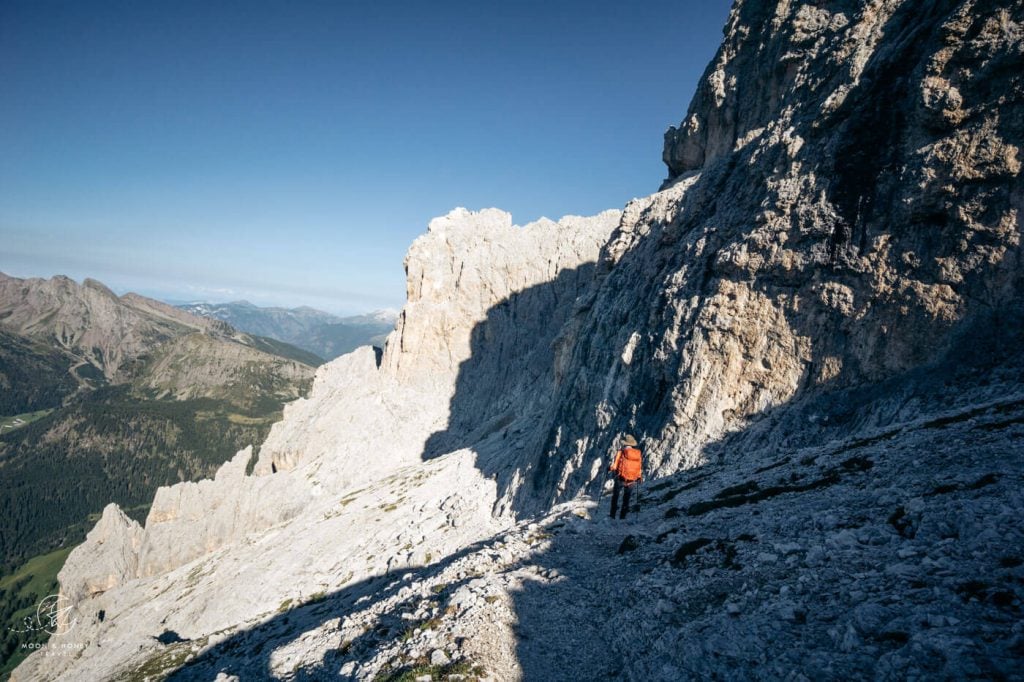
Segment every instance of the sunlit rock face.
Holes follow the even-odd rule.
[[[485,321],[488,311],[538,284],[554,282],[550,297],[517,308],[535,318],[522,318],[526,328],[546,324],[556,331],[589,281],[573,275],[558,283],[558,277],[597,260],[599,250],[618,223],[621,212],[609,211],[592,218],[567,217],[558,222],[544,220],[521,227],[513,225],[509,214],[494,209],[476,213],[460,209],[433,221],[427,233],[413,244],[405,263],[409,274],[409,300],[382,356],[367,346],[319,368],[311,395],[286,406],[284,419],[275,425],[256,458],[247,448],[221,467],[214,479],[159,488],[143,528],[104,522],[102,535],[89,540],[74,555],[90,555],[86,563],[72,557],[60,578],[68,594],[91,595],[95,571],[103,573],[104,590],[134,579],[157,576],[270,527],[303,516],[313,500],[376,481],[399,467],[419,462],[430,435],[445,429],[460,365],[469,359],[473,330]],[[113,554],[107,550],[114,545],[131,547]],[[504,341],[507,353],[523,348]],[[488,388],[500,387],[500,376],[494,376]]]

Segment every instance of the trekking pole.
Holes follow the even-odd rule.
[[[641,473],[641,478],[637,482],[636,498],[635,511],[635,521],[638,521],[641,502],[641,490],[643,477]]]
[[[600,486],[598,494],[597,505],[594,516],[595,520],[599,518],[600,510],[600,504],[601,500],[604,495],[604,492],[611,473],[610,471],[606,470],[605,475]]]

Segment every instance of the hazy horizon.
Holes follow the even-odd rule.
[[[730,2],[653,2],[627,7],[611,2],[522,3],[499,7],[456,1],[429,4],[390,1],[369,6],[314,2],[295,7],[270,3],[200,3],[3,3],[0,8],[0,267],[18,277],[93,277],[113,288],[163,298],[224,300],[242,298],[264,305],[306,305],[343,315],[404,303],[403,255],[430,220],[458,206],[507,209],[517,224],[569,214],[591,215],[655,191],[666,173],[661,160],[662,132],[682,119],[700,76],[718,45]]]
[[[132,293],[154,299],[174,306],[203,303],[218,305],[233,303],[248,303],[261,308],[276,308],[293,309],[307,307],[342,317],[356,316],[384,311],[400,311],[403,304],[395,305],[382,304],[368,307],[338,307],[336,297],[311,295],[303,298],[285,293],[277,295],[273,292],[223,288],[219,289],[187,288],[180,290],[163,290],[146,286],[125,286],[113,283],[92,275],[73,275],[63,272],[56,272],[46,275],[22,274],[0,266],[0,273],[23,279],[37,278],[48,279],[58,276],[65,276],[80,284],[87,278],[101,282],[119,296]],[[320,304],[309,302],[320,300]],[[195,293],[189,296],[189,290]]]

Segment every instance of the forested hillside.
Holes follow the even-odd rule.
[[[71,358],[65,353],[37,342],[0,330],[0,415],[16,415],[60,406],[64,398],[75,392],[78,388],[80,381],[70,370]]]
[[[261,405],[250,411],[235,411],[231,404],[217,399],[169,400],[146,399],[124,385],[96,390],[78,401],[20,429],[0,436],[0,459],[4,482],[0,490],[0,554],[3,558],[4,573],[31,556],[79,543],[105,504],[116,502],[142,521],[156,487],[206,477],[242,446],[261,442],[280,415],[276,405]]]
[[[280,415],[283,404],[306,394],[319,357],[279,341],[239,333],[224,322],[197,317],[162,303],[131,294],[120,297],[92,279],[80,285],[67,278],[21,280],[0,274],[0,443],[0,567],[5,575],[33,556],[78,544],[106,503],[117,502],[141,520],[158,486],[206,477],[239,450],[262,441]]]

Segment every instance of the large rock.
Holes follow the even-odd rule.
[[[71,604],[77,605],[94,598],[136,576],[138,571],[138,556],[142,541],[142,529],[139,524],[128,517],[113,503],[104,508],[100,519],[88,534],[84,543],[68,557],[58,576],[61,586],[61,594]]]

